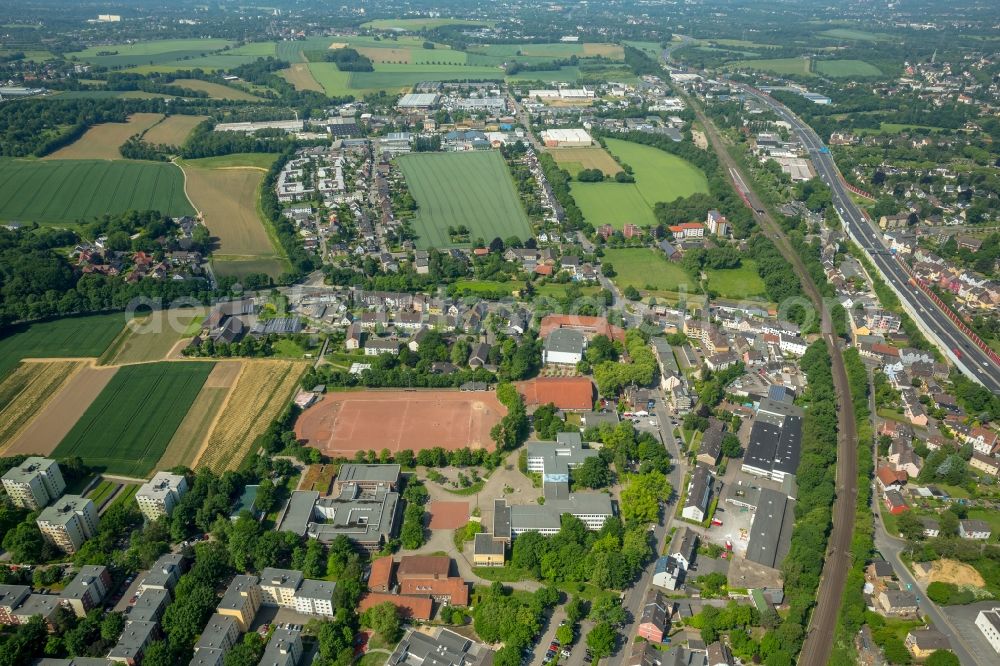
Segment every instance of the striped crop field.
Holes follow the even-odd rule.
[[[147,475],[162,455],[174,432],[187,413],[214,365],[210,362],[163,362],[125,366],[119,370],[53,452],[56,457],[80,456],[87,465],[102,468],[105,472],[141,477]]]
[[[258,437],[262,435],[273,420],[289,403],[301,376],[307,366],[302,363],[283,361],[244,361],[241,372],[209,437],[207,443],[197,464],[198,468],[206,467],[217,473],[237,469],[249,453]]]
[[[505,239],[515,235],[524,241],[532,235],[531,228],[506,165],[498,151],[487,151],[440,153],[416,153],[399,156],[398,161],[411,193],[418,205],[418,211],[413,223],[418,235],[417,243],[420,248],[437,248],[469,246],[469,243],[452,243],[448,233],[448,227],[466,226],[470,231],[470,239],[483,238],[487,243],[497,237]]]
[[[185,195],[183,173],[177,166],[168,163],[115,160],[34,160],[0,159],[0,220],[35,221],[44,224],[71,224],[81,219],[88,220],[106,213],[116,214],[131,210],[157,210],[171,216],[193,215],[195,211]]]
[[[83,365],[84,361],[23,362],[0,383],[0,453],[4,450],[7,446],[41,410],[45,405]]]

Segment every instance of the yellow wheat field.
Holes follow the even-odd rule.
[[[51,362],[32,362],[22,363],[0,383],[0,452],[4,451],[7,447],[41,410],[45,405],[86,362],[80,361],[53,361]]]
[[[197,468],[206,467],[217,473],[238,468],[242,461],[251,451],[257,438],[261,436],[273,420],[288,404],[306,367],[303,363],[284,361],[246,361],[234,387],[208,439],[207,444],[197,464]]]

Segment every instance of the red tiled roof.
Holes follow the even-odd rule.
[[[369,608],[388,601],[394,604],[401,613],[403,617],[413,619],[428,620],[432,617],[433,601],[430,597],[405,596],[383,593],[368,593],[361,598],[358,611],[363,612]]]
[[[893,483],[905,483],[908,478],[907,474],[904,472],[898,472],[887,466],[878,468],[877,475],[883,486],[887,486]]]
[[[416,579],[400,580],[400,593],[404,595],[425,596],[435,597],[448,596],[450,599],[449,604],[459,606],[467,606],[469,601],[469,588],[464,580],[456,577],[434,580],[430,579],[420,580]]]
[[[540,327],[540,337],[545,338],[553,331],[560,328],[580,329],[585,333],[589,332],[595,335],[603,335],[624,343],[625,333],[624,329],[609,323],[606,318],[600,317],[576,315],[548,315],[541,320]]]
[[[552,403],[559,409],[568,410],[589,410],[593,408],[595,394],[594,387],[590,379],[585,377],[545,377],[517,383],[516,388],[523,395],[527,405],[540,405]]]
[[[448,556],[435,556],[404,556],[400,560],[397,572],[397,579],[401,581],[410,578],[424,579],[433,578],[447,578],[450,570],[451,560]]]
[[[380,558],[373,561],[371,567],[371,571],[368,583],[369,589],[377,591],[387,591],[390,589],[392,580],[392,571],[394,563],[393,558],[390,556]]]

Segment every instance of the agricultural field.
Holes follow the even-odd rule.
[[[606,143],[609,151],[623,163],[629,165],[634,171],[635,183],[584,183],[574,182],[571,187],[574,198],[588,222],[594,225],[609,224],[620,230],[626,222],[648,227],[657,223],[652,212],[656,203],[662,201],[667,202],[699,192],[708,192],[707,179],[702,171],[685,160],[653,147],[617,139],[607,139]]]
[[[719,270],[709,269],[705,271],[707,279],[707,288],[716,293],[722,298],[739,299],[765,296],[765,286],[763,281],[758,275],[755,261],[744,259],[740,268]]]
[[[92,126],[76,141],[46,156],[42,160],[89,160],[94,159],[117,160],[123,159],[118,148],[132,135],[142,133],[163,120],[163,114],[149,113],[137,113],[129,116],[127,123],[105,123]]]
[[[751,69],[770,72],[781,75],[790,75],[813,76],[810,58],[791,57],[789,58],[763,59],[752,59],[736,61],[726,66],[731,69]]]
[[[240,374],[242,363],[237,360],[231,361],[218,361],[206,380],[193,404],[178,427],[157,464],[155,469],[167,469],[180,465],[193,467],[198,455],[216,420],[221,413],[227,397]]]
[[[56,448],[116,374],[118,367],[98,367],[87,363],[43,406],[36,416],[9,444],[4,454],[10,456],[21,454],[30,455],[50,455]]]
[[[75,57],[90,63],[112,68],[121,68],[175,61],[186,58],[192,58],[217,51],[234,43],[223,39],[169,39],[147,41],[130,44],[104,45],[91,47],[83,51],[65,54],[67,58]]]
[[[892,36],[881,33],[874,33],[855,29],[841,28],[820,31],[817,36],[838,40],[864,41],[871,42],[891,40]]]
[[[599,146],[570,148],[555,148],[548,151],[559,165],[571,173],[575,177],[582,169],[600,169],[606,176],[611,176],[622,170],[620,166],[609,153]]]
[[[121,367],[53,452],[58,457],[80,456],[88,465],[102,468],[106,472],[141,477],[147,475],[160,458],[213,368],[214,362],[165,362]]]
[[[630,248],[626,249],[607,249],[602,261],[613,265],[616,275],[612,280],[621,290],[630,285],[641,291],[678,292],[680,285],[687,285],[688,293],[696,293],[700,290],[694,280],[683,270],[679,264],[670,262],[664,258],[661,252],[647,248]]]
[[[530,226],[504,161],[497,151],[463,153],[426,153],[402,155],[397,159],[409,188],[419,207],[413,225],[419,235],[417,243],[420,248],[439,248],[456,246],[449,238],[447,228],[465,224],[470,230],[471,239],[482,237],[488,242],[495,237],[505,238],[516,236],[524,240],[532,235]]]
[[[319,92],[325,92],[323,87],[313,76],[307,63],[293,63],[290,67],[279,72],[281,76],[298,90],[311,90]]]
[[[101,364],[120,365],[151,362],[165,360],[170,352],[184,336],[189,326],[202,320],[206,314],[204,308],[187,308],[152,312],[148,316],[134,318],[101,357]]]
[[[626,40],[624,44],[641,51],[651,58],[659,59],[663,50],[658,42],[640,41],[634,41]]]
[[[122,330],[125,323],[125,316],[121,313],[66,318],[44,322],[16,326],[8,329],[0,340],[0,380],[24,358],[76,358],[99,357]]]
[[[181,146],[196,126],[208,118],[205,116],[179,115],[171,115],[147,130],[143,137],[145,141],[154,144],[164,144],[172,146]]]
[[[334,63],[326,62],[308,63],[308,71],[313,80],[320,86],[327,96],[332,97],[344,96],[352,94],[351,79],[351,72],[341,72]]]
[[[152,64],[141,65],[129,68],[129,72],[144,74],[156,72],[163,73],[170,73],[185,70],[201,69],[207,72],[222,71],[227,71],[236,67],[256,61],[259,56],[249,55],[235,55],[224,52],[219,53],[168,61]]]
[[[183,173],[173,164],[119,160],[40,160],[0,159],[0,220],[31,220],[41,224],[68,225],[105,214],[116,214],[135,209],[154,209],[171,216],[193,215],[195,211],[185,194]]]
[[[289,403],[298,385],[299,379],[307,366],[302,363],[287,361],[244,361],[242,371],[223,408],[197,460],[197,467],[206,467],[217,473],[237,468],[252,450],[255,440],[264,433],[270,423]]]
[[[541,43],[539,44],[493,44],[470,47],[469,52],[502,57],[529,57],[549,59],[567,58],[571,56],[586,57],[604,56],[613,59],[621,60],[624,56],[623,46],[607,43]]]
[[[873,77],[882,76],[883,72],[873,65],[861,60],[814,60],[814,70],[821,75],[837,78],[858,77]]]
[[[81,361],[54,361],[52,362],[32,362],[20,364],[0,382],[0,453],[4,450],[69,380],[85,363]]]
[[[213,267],[231,263],[229,274],[246,274],[252,272],[265,272],[277,278],[285,269],[285,265],[258,212],[257,203],[265,170],[255,162],[253,166],[243,166],[238,163],[226,166],[203,168],[205,162],[190,161],[183,164],[188,195],[202,215],[209,230],[218,241],[218,246],[213,254]],[[241,262],[252,262],[252,266]]]
[[[200,91],[207,93],[210,99],[241,101],[260,101],[262,98],[244,91],[240,89],[218,83],[196,79],[177,79],[170,84],[189,90]]]

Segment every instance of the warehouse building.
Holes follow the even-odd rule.
[[[574,129],[549,129],[541,132],[541,137],[544,145],[551,148],[558,147],[587,147],[593,144],[591,136],[583,128],[576,128]]]

